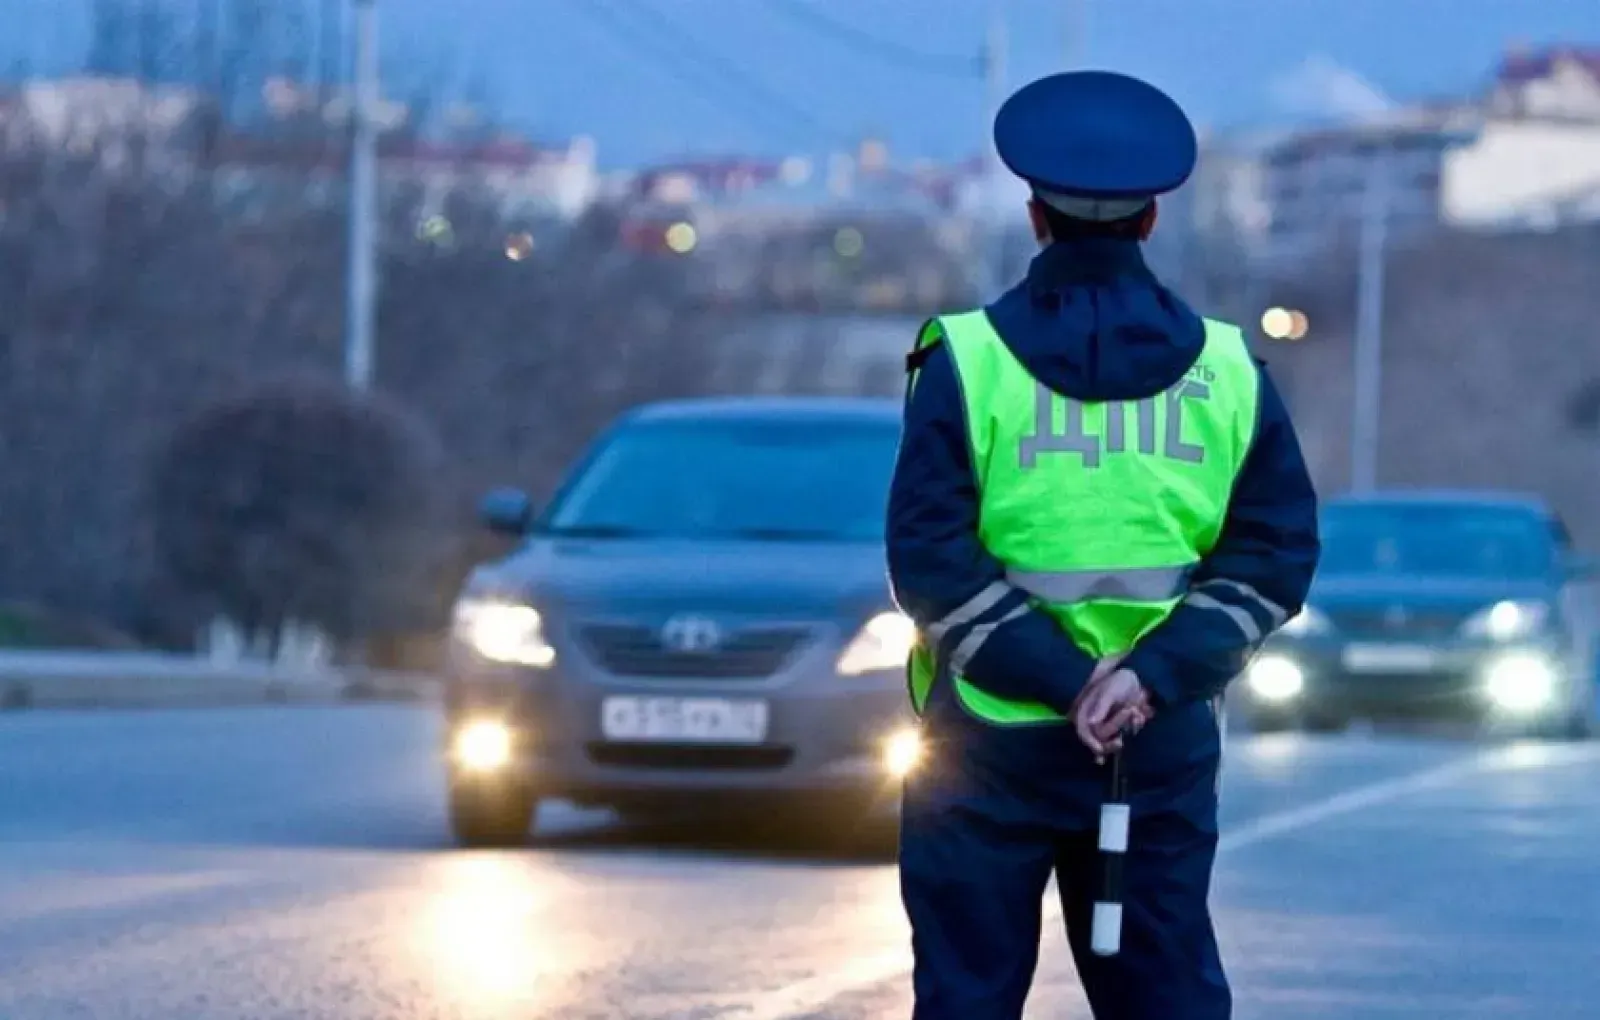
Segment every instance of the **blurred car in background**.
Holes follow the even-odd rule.
[[[522,841],[540,798],[559,798],[641,814],[754,806],[766,811],[813,798],[870,812],[871,802],[893,803],[898,780],[916,765],[921,750],[909,722],[903,670],[915,628],[889,601],[882,548],[884,508],[899,436],[900,408],[894,401],[729,398],[653,404],[622,417],[583,457],[542,514],[519,491],[499,491],[486,498],[481,514],[489,527],[518,539],[516,551],[472,574],[456,606],[446,688],[450,814],[457,838],[470,846]]]
[[[1399,492],[1330,499],[1322,514],[1323,557],[1306,608],[1267,643],[1243,677],[1245,715],[1255,728],[1340,729],[1354,717],[1470,718],[1502,732],[1581,739],[1590,733],[1595,693],[1596,623],[1595,560],[1576,554],[1561,520],[1539,499],[1508,494]]]

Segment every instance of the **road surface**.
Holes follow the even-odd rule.
[[[453,852],[445,836],[432,714],[404,707],[275,708],[212,711],[0,715],[0,1016],[10,1020],[585,1020],[861,1020],[907,1016],[906,935],[890,863],[764,840],[680,830],[629,831],[558,804],[544,811],[542,839],[516,852]],[[1451,739],[1240,737],[1224,776],[1225,846],[1215,899],[1241,1020],[1594,1018],[1600,987],[1600,745],[1493,746]],[[1062,937],[1050,931],[1029,1018],[1086,1018]]]

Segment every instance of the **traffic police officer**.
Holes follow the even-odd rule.
[[[1033,189],[1028,212],[1042,249],[1021,283],[982,310],[937,318],[925,325],[909,361],[905,428],[890,498],[887,544],[894,595],[921,633],[910,667],[910,689],[930,750],[925,770],[907,783],[902,811],[901,888],[914,935],[916,1020],[1017,1020],[1037,961],[1043,895],[1054,873],[1079,974],[1099,1020],[1223,1020],[1232,1006],[1206,903],[1217,842],[1221,693],[1265,637],[1300,610],[1319,555],[1315,496],[1283,402],[1236,327],[1201,317],[1152,275],[1140,251],[1156,220],[1156,197],[1180,187],[1196,164],[1196,134],[1178,105],[1151,85],[1116,73],[1078,72],[1052,75],[1020,89],[1000,110],[993,129],[1001,160]],[[1134,815],[1124,869],[1122,951],[1104,959],[1088,951],[1103,756],[1148,719],[1124,747]]]

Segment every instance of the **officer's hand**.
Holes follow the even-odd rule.
[[[1076,717],[1089,693],[1102,681],[1117,669],[1127,653],[1120,653],[1105,657],[1099,660],[1093,669],[1090,677],[1074,701],[1072,708],[1071,715]]]
[[[1128,654],[1124,652],[1105,657],[1098,661],[1092,673],[1086,688],[1097,683],[1114,672]]]
[[[1090,684],[1084,693],[1074,717],[1075,727],[1079,739],[1099,758],[1121,749],[1124,728],[1136,731],[1149,719],[1151,710],[1147,694],[1137,676],[1129,670],[1116,669],[1107,676]]]
[[[1106,723],[1099,728],[1095,734],[1107,748],[1108,752],[1120,751],[1125,736],[1137,734],[1154,715],[1154,710],[1148,698],[1148,693],[1144,693],[1134,703],[1124,706],[1113,713]]]

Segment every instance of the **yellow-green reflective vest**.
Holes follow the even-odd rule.
[[[1127,651],[1170,614],[1185,594],[1189,572],[1217,541],[1236,476],[1249,448],[1257,421],[1259,374],[1238,327],[1206,319],[1204,349],[1187,374],[1162,393],[1139,401],[1084,402],[1058,395],[1036,380],[1010,351],[982,310],[932,319],[919,334],[917,349],[942,340],[949,350],[960,383],[980,504],[979,540],[1006,567],[1006,581],[1028,593],[1032,604],[1051,615],[1084,651],[1096,658]],[[960,669],[1002,619],[971,628],[942,664],[968,712],[998,725],[1061,722],[1063,717],[1043,704],[1002,699],[965,680]],[[921,714],[937,673],[933,649],[948,629],[978,618],[1008,592],[997,584],[920,637],[907,669],[913,708]]]

